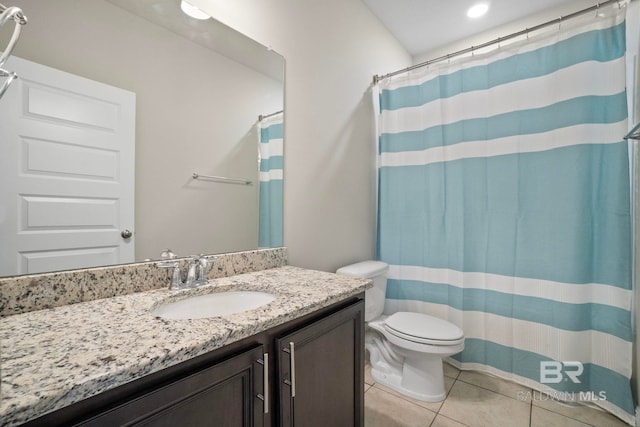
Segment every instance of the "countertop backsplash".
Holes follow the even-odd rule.
[[[0,317],[72,304],[168,287],[171,280],[171,268],[159,268],[156,261],[148,262],[30,275],[0,278]],[[206,277],[210,280],[240,274],[280,267],[287,265],[287,248],[281,248],[256,250],[207,256],[214,259]]]

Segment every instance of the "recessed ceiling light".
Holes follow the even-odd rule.
[[[486,3],[477,3],[468,9],[467,14],[468,18],[478,18],[486,14],[490,6]]]
[[[182,0],[181,3],[181,9],[184,13],[193,18],[201,20],[205,20],[211,18],[210,16],[197,7],[186,1]]]

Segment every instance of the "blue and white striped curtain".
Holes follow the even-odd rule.
[[[465,330],[465,350],[452,361],[462,368],[486,371],[567,400],[588,400],[632,423],[634,410],[630,386],[632,362],[631,218],[628,145],[623,139],[628,129],[625,75],[625,8],[604,18],[589,17],[588,23],[563,24],[563,28],[483,54],[380,82],[379,149],[378,258],[390,264],[386,312],[411,311],[427,313],[447,319]],[[541,377],[541,362],[582,362],[583,370],[575,382],[565,374],[579,371],[578,365],[566,365],[561,381],[547,371]]]
[[[279,113],[258,122],[259,134],[259,162],[260,178],[259,201],[259,247],[278,247],[283,246],[283,113]]]

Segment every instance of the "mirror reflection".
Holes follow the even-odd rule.
[[[58,0],[50,3],[37,0],[13,0],[29,19],[13,54],[14,64],[24,58],[26,69],[0,102],[0,148],[3,153],[0,196],[0,260],[0,276],[69,269],[156,259],[166,247],[181,256],[200,253],[221,253],[282,245],[282,139],[284,58],[213,19],[197,20],[182,14],[179,0]],[[114,89],[116,98],[102,97],[103,86]],[[78,86],[67,81],[61,71],[81,80]],[[202,178],[206,176],[232,178],[240,183]],[[69,112],[73,103],[78,103],[81,114]],[[130,198],[129,212],[120,212]],[[11,35],[0,32],[0,43]]]

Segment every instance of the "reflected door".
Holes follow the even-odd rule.
[[[0,101],[0,276],[41,272],[129,262],[134,262],[134,189],[135,95],[136,94],[14,57],[9,60],[9,68],[16,71],[19,77]]]

